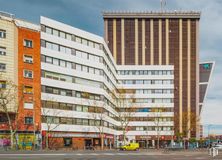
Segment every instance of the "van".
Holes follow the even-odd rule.
[[[128,150],[126,151],[134,150],[138,150],[139,148],[139,143],[130,143],[127,145],[122,146],[121,145],[120,150]]]

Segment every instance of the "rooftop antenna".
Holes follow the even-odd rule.
[[[166,5],[166,0],[160,0],[161,10],[162,13]]]

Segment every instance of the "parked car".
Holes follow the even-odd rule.
[[[126,151],[131,150],[138,150],[139,148],[139,143],[129,143],[128,145],[124,145],[120,147],[120,150],[128,150]]]
[[[216,148],[220,150],[222,150],[222,144],[218,144],[214,146]]]

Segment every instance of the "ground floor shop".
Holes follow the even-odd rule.
[[[100,134],[96,133],[74,133],[54,132],[50,132],[48,135],[48,144],[49,148],[54,149],[71,149],[76,150],[95,149],[101,149],[101,144],[102,142],[105,149],[113,148],[114,142],[114,135],[104,134],[103,143]],[[46,146],[46,140],[47,140],[45,131],[43,131],[42,134],[42,143],[44,149]]]
[[[158,137],[156,136],[135,136],[135,140],[138,144],[139,143],[140,148],[157,148],[158,142]],[[159,147],[162,148],[166,148],[164,147],[169,146],[172,141],[172,136],[159,136]]]
[[[31,150],[35,148],[40,148],[41,146],[41,137],[40,132],[34,132],[36,133],[29,131],[18,131],[18,132],[14,134],[13,141],[14,146],[18,149],[29,150]],[[11,136],[9,131],[0,131],[0,147],[7,147],[11,146]]]

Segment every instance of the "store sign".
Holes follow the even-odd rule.
[[[51,137],[78,137],[93,138],[99,138],[99,135],[95,134],[82,134],[68,133],[53,133],[52,132]]]
[[[115,137],[112,135],[105,135],[105,138],[112,139]]]
[[[139,139],[151,139],[153,137],[149,136],[138,136]]]

